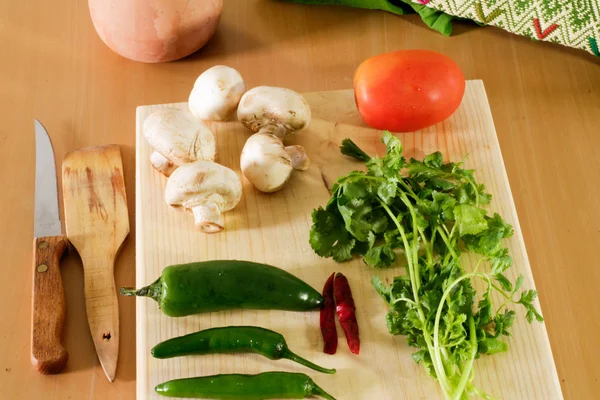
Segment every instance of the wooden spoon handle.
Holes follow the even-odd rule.
[[[61,275],[59,268],[60,259],[68,243],[65,236],[34,238],[34,257],[32,309],[31,358],[33,366],[40,372],[44,374],[54,374],[60,372],[66,365],[69,355],[61,343],[61,338],[65,316],[66,306]]]
[[[91,334],[99,360],[108,379],[113,382],[115,378],[118,358],[119,344],[119,315],[117,293],[113,274],[114,270],[114,257],[100,256],[88,256],[81,254],[84,267],[85,295],[87,316]]]

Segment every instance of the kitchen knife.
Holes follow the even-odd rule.
[[[52,374],[60,372],[66,365],[69,355],[61,343],[61,337],[66,308],[61,275],[59,268],[59,261],[68,243],[66,237],[63,235],[59,213],[57,180],[53,148],[48,134],[39,121],[34,119],[36,152],[34,229],[32,319],[31,344],[31,360],[34,367],[43,374]]]

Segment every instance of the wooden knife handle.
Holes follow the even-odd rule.
[[[114,278],[114,255],[101,254],[84,251],[80,253],[83,262],[85,287],[86,310],[89,326],[98,357],[106,376],[112,383],[115,379],[119,348],[119,314],[117,293]]]
[[[66,306],[61,275],[59,268],[60,259],[68,244],[66,237],[61,235],[53,237],[42,237],[34,239],[34,250],[32,312],[31,355],[32,364],[40,372],[44,374],[52,374],[59,373],[66,365],[69,355],[61,343],[61,338],[65,316]]]

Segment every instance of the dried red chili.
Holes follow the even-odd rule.
[[[335,354],[337,349],[338,341],[335,320],[334,284],[334,280],[335,272],[328,279],[325,284],[323,291],[324,304],[320,311],[320,326],[324,341],[324,352],[328,354]]]
[[[344,331],[350,351],[355,354],[359,354],[360,345],[358,325],[355,312],[355,306],[350,287],[347,279],[342,273],[336,273],[334,280],[334,295],[336,306],[336,311],[342,327]]]

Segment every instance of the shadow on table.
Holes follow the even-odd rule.
[[[66,366],[65,373],[76,371],[92,369],[98,362],[93,342],[91,337],[86,315],[85,305],[83,268],[76,251],[71,248],[68,253],[61,262],[61,270],[66,303],[66,314],[63,338],[63,344],[69,354],[69,358]]]

